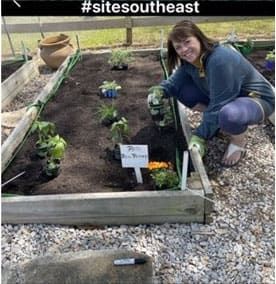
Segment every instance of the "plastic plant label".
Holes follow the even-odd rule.
[[[149,159],[148,158],[148,145],[120,145],[121,159],[123,169],[124,168],[147,168],[148,166]]]

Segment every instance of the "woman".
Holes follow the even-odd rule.
[[[270,115],[274,112],[274,89],[268,82],[241,54],[232,48],[223,46],[205,36],[202,32],[194,23],[185,20],[176,24],[170,33],[168,39],[168,65],[170,73],[180,62],[180,65],[174,73],[166,80],[160,83],[165,97],[175,96],[181,103],[193,110],[203,111],[203,115],[201,123],[192,136],[189,144],[189,148],[196,146],[199,150],[201,156],[204,156],[206,149],[206,141],[214,136],[218,130],[222,131],[230,135],[230,142],[221,162],[225,166],[232,166],[238,163],[245,153],[246,135],[247,126],[263,122]]]

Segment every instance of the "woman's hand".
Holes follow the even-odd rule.
[[[202,157],[202,159],[205,154],[207,149],[206,140],[196,135],[192,135],[189,143],[188,148],[189,150],[193,148],[194,147],[196,147],[198,150],[201,157]]]

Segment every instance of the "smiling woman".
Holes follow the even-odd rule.
[[[162,81],[161,85],[164,97],[175,97],[183,104],[193,110],[199,111],[203,111],[202,120],[200,124],[195,130],[190,140],[189,149],[196,147],[203,158],[207,149],[207,141],[221,131],[230,136],[230,142],[220,163],[224,166],[234,166],[245,156],[246,133],[248,126],[262,123],[274,112],[275,96],[273,87],[244,57],[244,56],[232,47],[222,45],[204,35],[202,31],[191,21],[184,20],[174,26],[168,37],[168,62],[169,72],[173,74],[166,80]]]

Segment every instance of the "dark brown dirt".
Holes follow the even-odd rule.
[[[51,121],[55,123],[59,134],[69,143],[62,165],[62,169],[59,176],[49,181],[44,178],[41,174],[45,161],[37,159],[35,153],[35,143],[36,137],[32,136],[28,140],[12,164],[3,175],[3,182],[23,171],[27,171],[24,175],[5,187],[5,192],[31,194],[47,194],[135,190],[145,190],[154,189],[146,169],[143,169],[144,184],[137,186],[133,169],[122,168],[120,162],[114,160],[112,155],[113,145],[109,128],[100,124],[97,113],[97,108],[103,103],[111,103],[110,99],[100,97],[98,88],[104,80],[116,80],[122,87],[118,98],[114,99],[114,103],[118,110],[120,115],[128,119],[130,130],[129,144],[148,144],[150,160],[167,161],[175,162],[175,151],[176,135],[173,129],[161,134],[152,121],[146,103],[148,88],[159,82],[163,76],[161,67],[157,55],[151,55],[144,57],[137,57],[135,62],[131,64],[128,71],[111,71],[107,61],[107,55],[85,55],[59,89],[55,98],[48,104],[43,113],[41,120]]]
[[[107,61],[107,55],[88,55],[84,56],[58,90],[57,96],[47,105],[40,120],[47,120],[55,123],[59,134],[67,140],[68,146],[62,165],[61,175],[49,181],[41,174],[45,161],[37,159],[35,155],[35,135],[29,138],[16,158],[1,178],[3,182],[23,171],[27,171],[24,175],[5,187],[4,192],[24,194],[48,194],[137,190],[150,190],[154,188],[146,169],[142,169],[144,184],[138,186],[132,169],[125,169],[121,168],[120,162],[114,160],[112,155],[113,145],[109,128],[101,125],[96,113],[99,106],[103,103],[111,103],[110,99],[104,99],[99,96],[99,86],[105,80],[116,80],[122,87],[119,97],[113,101],[120,114],[128,119],[131,133],[129,140],[129,144],[148,144],[150,160],[169,161],[175,163],[175,144],[185,145],[183,138],[173,132],[160,133],[153,123],[147,108],[146,99],[149,87],[160,82],[163,76],[157,55],[151,55],[136,58],[135,62],[131,64],[128,71],[111,71]],[[274,72],[265,70],[264,61],[267,51],[259,51],[247,57],[269,81],[274,84]]]
[[[5,80],[11,75],[24,64],[24,61],[19,61],[21,62],[16,62],[4,65],[1,66],[1,82],[3,82]]]

